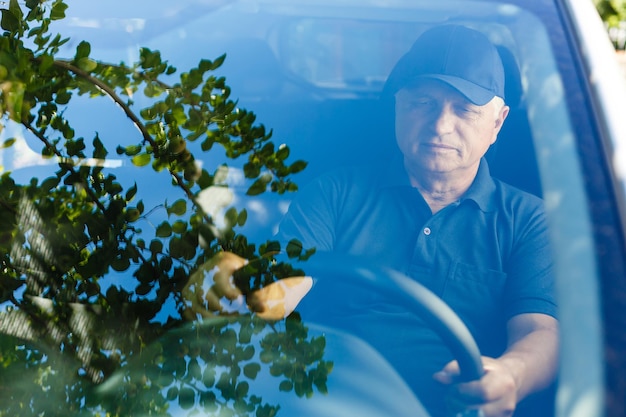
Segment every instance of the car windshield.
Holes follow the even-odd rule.
[[[2,3],[4,38],[34,53],[20,61],[3,51],[0,60],[2,103],[0,166],[1,341],[0,348],[2,405],[0,415],[192,415],[195,411],[212,415],[300,416],[317,415],[427,415],[437,409],[416,387],[452,357],[471,365],[473,349],[495,357],[504,347],[505,321],[493,311],[506,308],[493,296],[510,290],[503,280],[518,248],[487,249],[486,275],[463,260],[468,247],[488,247],[487,239],[468,227],[452,262],[444,260],[449,278],[445,292],[429,265],[405,266],[399,259],[404,240],[438,236],[437,222],[416,229],[378,203],[382,190],[373,201],[362,195],[405,166],[397,141],[394,98],[385,92],[391,71],[422,34],[448,24],[479,31],[496,49],[505,74],[503,97],[509,112],[495,142],[481,160],[488,173],[545,206],[549,227],[572,218],[581,224],[574,236],[563,236],[551,228],[552,247],[567,239],[588,240],[583,205],[570,205],[565,217],[555,218],[565,199],[583,198],[574,140],[578,135],[593,134],[584,88],[575,77],[574,55],[558,22],[558,7],[550,1],[365,1],[223,0],[103,2],[47,1],[38,17],[32,1]],[[321,214],[323,203],[336,208],[340,204],[308,196],[316,187],[341,200],[341,209],[354,206],[377,216],[374,221]],[[447,303],[465,292],[481,292],[487,301],[470,300],[449,320],[447,306],[433,300],[435,313],[422,307],[431,303],[414,277]],[[321,225],[313,228],[322,238],[314,241],[303,230],[310,224],[299,217],[299,207],[309,208]],[[438,339],[445,348],[413,355],[408,347]],[[208,297],[220,279],[237,284],[237,295],[220,290],[215,301]],[[568,274],[567,261],[572,254],[554,251],[556,274]],[[581,256],[578,273],[593,273],[593,261]],[[465,275],[480,284],[455,287],[454,281]],[[233,265],[234,277],[219,275],[224,264]],[[336,178],[358,178],[343,189]],[[19,16],[30,25],[27,31],[14,22]],[[415,323],[432,329],[413,335]],[[393,227],[399,231],[389,238],[380,230]],[[527,265],[511,263],[510,268],[524,272]],[[408,375],[424,369],[430,372],[416,377]],[[495,239],[513,239],[505,233]]]

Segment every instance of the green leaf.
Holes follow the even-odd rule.
[[[6,9],[1,9],[2,15],[0,22],[1,28],[10,32],[17,32],[20,28],[20,22],[18,18],[10,11]]]
[[[280,384],[279,386],[279,390],[283,392],[290,392],[293,388],[293,384],[291,381],[287,380],[283,380]]]
[[[129,188],[126,193],[125,198],[127,201],[131,201],[133,199],[137,192],[138,188],[136,183],[134,183],[134,185]]]
[[[204,190],[212,185],[213,185],[213,177],[205,170],[207,169],[202,169],[201,174],[197,181],[196,181],[200,188]]]
[[[263,193],[267,190],[267,186],[272,178],[271,174],[264,174],[256,180],[250,187],[245,194],[253,196],[258,195]]]
[[[258,163],[253,162],[249,162],[245,164],[244,165],[243,170],[246,178],[255,178],[259,176],[261,171],[261,165]]]
[[[139,167],[148,165],[151,161],[151,155],[146,153],[142,153],[144,154],[139,154],[135,156],[131,159],[132,164]]]
[[[195,254],[196,247],[190,243],[186,240],[178,237],[174,237],[169,240],[169,252],[173,258],[178,258],[191,259]]]
[[[144,69],[148,69],[153,68],[161,64],[161,58],[159,50],[154,52],[147,48],[141,48],[140,53],[140,57],[141,67]]]
[[[286,160],[290,153],[290,151],[289,147],[283,144],[283,145],[280,146],[278,151],[276,153],[276,157],[280,160]]]
[[[162,238],[166,238],[171,236],[172,234],[172,229],[171,225],[167,222],[162,222],[157,228],[156,233],[156,237]]]
[[[178,396],[179,391],[177,387],[173,387],[169,388],[166,395],[166,399],[169,401],[171,401],[175,400]]]
[[[247,211],[248,210],[244,209],[238,214],[237,219],[237,225],[240,226],[244,226],[247,220]]]
[[[286,251],[289,258],[294,258],[300,256],[300,255],[302,251],[303,247],[302,243],[298,240],[297,239],[293,239],[288,242],[288,243],[286,247]]]
[[[123,256],[119,258],[117,258],[111,262],[111,267],[116,271],[121,272],[127,270],[130,266],[130,261],[127,257]]]
[[[116,195],[122,192],[123,190],[122,186],[117,182],[112,182],[107,181],[105,184],[104,189],[111,195]]]
[[[202,377],[202,381],[204,385],[208,388],[212,387],[215,383],[216,372],[215,369],[207,366],[204,371]]]
[[[75,57],[75,61],[77,62],[83,58],[87,58],[91,52],[91,48],[90,44],[86,41],[81,41],[77,47]]]
[[[91,72],[95,70],[97,67],[97,62],[87,57],[82,57],[84,58],[80,58],[77,62],[77,66],[81,69],[87,72]]]
[[[249,389],[250,387],[248,382],[244,381],[243,381],[236,385],[236,392],[237,398],[244,398],[248,395]]]
[[[172,116],[173,116],[176,121],[177,125],[180,126],[184,124],[187,119],[187,117],[182,106],[175,106],[171,111]]]
[[[163,244],[160,240],[154,239],[153,239],[150,244],[150,248],[149,246],[150,251],[154,254],[162,253],[163,251]]]
[[[58,1],[53,4],[50,14],[51,21],[52,20],[59,20],[65,18],[65,11],[68,7],[66,4],[61,1]]]
[[[254,357],[255,350],[254,346],[250,345],[248,345],[243,349],[241,357],[242,360],[250,360]],[[240,329],[240,341],[241,339],[241,335],[242,329]]]
[[[300,172],[305,169],[308,164],[307,163],[307,162],[300,160],[299,160],[290,165],[289,171],[293,174]]]
[[[168,215],[174,214],[180,216],[184,215],[186,213],[187,209],[187,204],[186,200],[182,199],[178,199],[180,200],[175,201],[171,206],[167,207],[167,211]]]
[[[237,210],[233,207],[232,207],[228,209],[224,215],[225,220],[227,225],[232,226],[236,224],[238,215]]]
[[[23,19],[23,13],[21,9],[17,0],[10,0],[9,5],[9,11],[19,20]]]
[[[48,69],[52,67],[54,63],[54,57],[48,54],[43,54],[41,57],[41,61],[39,69],[40,74],[43,75]]]
[[[201,367],[196,358],[192,358],[189,360],[188,367],[188,375],[192,378],[196,380],[200,380],[202,377]]]
[[[226,54],[224,54],[222,55],[213,61],[213,64],[211,68],[209,69],[214,70],[218,68],[222,65],[226,58]]]
[[[126,220],[129,222],[133,222],[137,221],[140,217],[141,216],[141,212],[135,208],[129,208],[126,213]]]
[[[142,150],[142,146],[138,145],[131,145],[127,147],[118,146],[117,151],[118,154],[125,154],[128,156],[134,156],[138,154]]]
[[[280,242],[276,241],[267,241],[266,243],[261,245],[259,248],[259,254],[261,255],[277,253],[281,251],[281,247]]]
[[[0,149],[3,149],[11,147],[16,141],[16,139],[14,138],[10,138],[6,140],[5,140],[0,147]]]
[[[60,181],[58,177],[49,177],[44,180],[41,185],[40,188],[44,193],[50,193],[50,191],[58,185]]]
[[[71,92],[67,90],[59,90],[56,95],[56,98],[55,102],[62,105],[67,104],[70,100],[72,96]]]
[[[148,283],[142,283],[136,287],[135,291],[137,295],[144,296],[148,294],[152,289],[152,285]]]
[[[244,375],[250,379],[255,379],[260,371],[261,370],[261,366],[257,363],[249,363],[244,366],[243,371]]]
[[[173,264],[172,258],[170,257],[163,257],[159,262],[159,267],[164,271],[168,271],[172,268]]]
[[[164,89],[160,86],[154,83],[149,83],[144,89],[144,94],[148,97],[153,98],[151,97],[156,97],[160,95],[164,92]],[[151,118],[145,117],[147,120],[151,120]],[[142,112],[142,117],[144,117],[143,114]]]
[[[178,220],[172,225],[172,229],[174,233],[181,234],[187,231],[187,226],[188,226],[187,222],[182,220]]]

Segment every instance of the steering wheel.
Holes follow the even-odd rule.
[[[303,264],[305,272],[309,275],[317,276],[329,274],[340,275],[342,280],[346,280],[355,285],[367,285],[370,289],[397,301],[410,311],[418,315],[435,331],[452,353],[459,364],[462,382],[480,379],[484,374],[480,351],[473,337],[467,327],[454,311],[440,298],[421,284],[405,275],[393,269],[367,263],[360,259],[353,262],[346,262],[345,257],[340,258],[336,255],[322,254],[318,254]]]
[[[367,291],[375,291],[405,308],[420,317],[441,339],[458,362],[460,370],[460,380],[465,382],[480,379],[484,374],[483,366],[480,352],[476,342],[467,327],[455,312],[440,298],[421,284],[396,270],[366,262],[362,258],[350,259],[330,254],[319,253],[302,265],[307,275],[317,277],[331,274],[352,285],[366,287]],[[469,410],[458,415],[466,416],[482,416],[482,412],[478,410]]]

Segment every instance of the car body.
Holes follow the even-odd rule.
[[[89,41],[91,59],[113,63],[138,61],[140,46],[157,52],[173,66],[185,70],[204,58],[214,60],[226,52],[226,61],[214,72],[225,77],[237,106],[254,112],[259,122],[272,129],[274,144],[288,144],[291,158],[307,160],[309,166],[293,178],[300,187],[331,168],[358,163],[378,170],[393,158],[393,125],[390,110],[379,97],[392,66],[425,28],[446,22],[468,25],[486,33],[493,42],[505,48],[506,100],[512,112],[488,157],[494,176],[544,199],[554,253],[561,334],[560,370],[553,396],[543,404],[545,415],[573,416],[618,416],[626,414],[626,124],[621,113],[626,107],[626,91],[607,34],[590,1],[576,0],[447,1],[371,0],[252,0],[230,1],[192,0],[179,4],[157,1],[69,3],[65,18],[52,23],[51,29],[71,38],[58,54],[71,60],[82,39]],[[132,416],[155,409],[177,416],[199,410],[209,413],[236,397],[223,386],[213,394],[199,383],[209,366],[188,352],[204,349],[209,339],[224,344],[232,329],[250,329],[256,353],[272,351],[263,342],[272,329],[290,329],[285,323],[263,325],[246,315],[209,319],[197,327],[167,326],[179,306],[172,295],[151,321],[169,330],[127,356],[116,344],[135,324],[121,315],[119,328],[104,325],[97,344],[76,342],[75,356],[63,349],[65,337],[90,340],[91,329],[100,326],[102,305],[90,305],[88,300],[71,300],[70,315],[86,327],[44,326],[48,335],[32,349],[41,336],[31,325],[21,302],[29,295],[42,310],[51,311],[64,303],[52,292],[38,294],[30,279],[21,276],[29,287],[3,299],[3,346],[25,346],[17,351],[31,353],[10,363],[26,365],[34,355],[40,359],[25,367],[24,389],[17,394],[5,387],[10,394],[6,412],[51,414],[69,403],[77,415],[111,411]],[[312,352],[319,338],[325,338],[328,359],[318,357],[303,365],[301,356],[291,360],[321,378],[300,389],[276,379],[277,367],[257,373],[248,367],[246,385],[232,385],[247,400],[219,410],[273,416],[271,404],[281,404],[277,415],[410,415],[422,405],[402,379],[369,344],[342,330],[305,322],[310,336],[294,336],[282,347],[305,341]],[[167,245],[173,234],[160,234],[158,226],[177,216],[175,202],[183,197],[165,174],[134,166],[131,153],[113,156],[113,148],[142,142],[134,124],[108,100],[78,95],[63,113],[86,139],[96,134],[111,151],[102,164],[127,189],[136,184],[144,206],[153,213],[136,226],[146,234],[145,242],[158,237]],[[217,228],[228,228],[228,206],[247,213],[238,230],[259,245],[274,234],[293,194],[246,194],[245,161],[230,158],[220,146],[203,153],[195,143],[194,156],[209,172],[224,172],[219,187],[208,187],[200,195]],[[64,161],[41,157],[41,143],[17,123],[7,122],[1,139],[19,139],[0,153],[4,170],[19,184],[52,176]],[[135,291],[133,270],[123,266],[111,269],[96,281],[103,295],[110,286]],[[108,357],[123,355],[118,368],[93,376],[88,365],[74,365],[96,347]],[[68,388],[87,374],[96,382],[88,394],[43,388],[34,395],[31,383],[45,377]],[[391,294],[413,294],[411,285],[377,271],[384,279],[370,281],[371,288]],[[35,229],[51,222],[43,210],[28,212],[28,204],[21,209],[20,222]],[[149,106],[155,99],[135,91],[128,102],[134,109]],[[34,245],[17,242],[8,257],[18,259]],[[149,376],[151,371],[174,375],[158,383]],[[419,303],[418,289],[414,298],[401,302],[409,310]],[[320,270],[339,269],[345,267],[333,260]],[[202,377],[192,376],[191,363],[202,368]],[[140,296],[127,299],[140,310]],[[353,272],[356,285],[368,278]],[[80,163],[92,167],[101,162],[89,160]],[[228,163],[228,175],[219,167]]]

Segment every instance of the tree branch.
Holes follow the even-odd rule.
[[[120,106],[126,115],[140,131],[145,141],[149,143],[156,151],[157,145],[138,117],[113,89],[105,83],[93,76],[89,73],[71,64],[70,62],[61,60],[55,60],[54,65],[59,68],[69,71],[80,77],[85,79],[101,90]],[[195,206],[198,207],[203,216],[208,223],[212,223],[210,218],[198,203],[194,195],[184,182],[180,175],[170,168],[168,170],[173,177],[178,186],[182,188],[186,195]],[[158,84],[165,89],[172,88],[161,82],[157,81]]]
[[[113,100],[116,104],[120,106],[126,115],[140,131],[144,140],[149,143],[152,147],[156,149],[157,145],[138,117],[113,89],[105,83],[93,76],[89,73],[73,65],[69,62],[61,60],[54,60],[53,62],[56,67],[64,69],[73,73],[87,80],[101,90]]]

